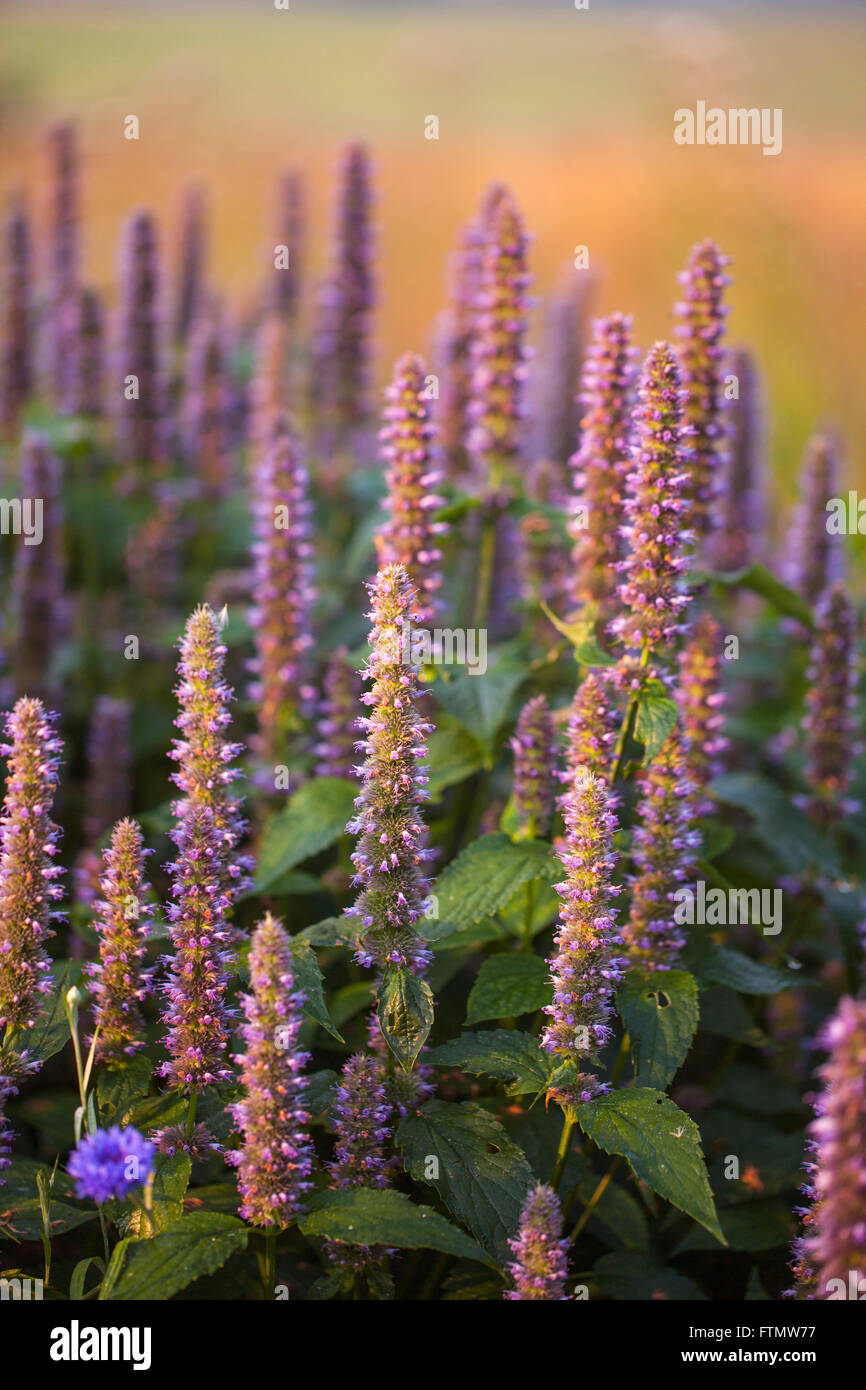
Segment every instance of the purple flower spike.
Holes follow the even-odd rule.
[[[266,304],[267,310],[277,314],[289,323],[293,323],[298,314],[303,276],[305,245],[305,190],[301,174],[294,169],[282,174],[278,184],[273,224],[274,244],[267,249],[271,267],[268,277]],[[276,254],[275,247],[287,247],[288,265],[278,267],[275,263]]]
[[[66,627],[67,605],[64,594],[64,544],[61,496],[61,466],[44,435],[28,429],[22,441],[20,472],[20,494],[33,508],[33,524],[38,534],[38,519],[41,512],[41,544],[26,543],[26,536],[17,541],[13,565],[11,602],[14,630],[12,661],[16,693],[22,695],[28,693],[44,699],[54,699],[58,693],[56,676],[52,666]]]
[[[100,883],[102,898],[97,904],[97,915],[94,926],[99,938],[99,963],[86,966],[96,1004],[93,1016],[100,1032],[96,1043],[96,1058],[113,1068],[120,1066],[144,1046],[144,1024],[140,1005],[151,989],[151,972],[143,968],[145,945],[151,925],[151,913],[145,901],[149,890],[144,877],[144,850],[141,830],[135,821],[127,818],[115,825],[110,845],[103,853],[103,873]]]
[[[579,398],[584,407],[579,448],[570,461],[573,473],[574,503],[569,530],[573,540],[571,598],[572,604],[599,603],[608,621],[614,614],[614,584],[611,578],[623,551],[620,534],[627,479],[631,471],[630,428],[634,400],[636,350],[632,344],[632,318],[618,313],[594,322],[593,339],[583,368]]]
[[[522,708],[511,745],[514,756],[514,801],[516,817],[521,833],[533,837],[544,837],[549,833],[554,807],[554,772],[557,751],[555,728],[547,699],[542,695],[529,700]]]
[[[605,782],[585,768],[577,768],[560,803],[566,827],[565,844],[559,853],[567,878],[555,887],[561,901],[560,920],[555,933],[556,955],[548,962],[554,987],[553,1002],[544,1009],[550,1020],[542,1035],[542,1047],[575,1062],[581,1060],[598,1065],[601,1051],[611,1035],[610,1019],[617,985],[622,976],[624,962],[619,953],[621,943],[612,902],[619,890],[610,882],[616,859],[612,841],[618,826]],[[573,1087],[554,1096],[562,1105],[574,1105],[603,1093],[606,1087],[592,1074],[578,1074]]]
[[[515,1301],[537,1300],[552,1301],[566,1301],[565,1284],[567,1273],[568,1240],[561,1238],[562,1214],[559,1200],[553,1188],[539,1183],[527,1196],[521,1214],[518,1236],[509,1240],[509,1246],[515,1258],[506,1268],[516,1287],[503,1294],[504,1299]]]
[[[847,797],[854,765],[860,746],[855,738],[856,682],[855,646],[856,616],[844,586],[839,582],[824,593],[818,601],[815,612],[816,629],[808,672],[809,686],[806,697],[807,713],[803,721],[806,747],[805,780],[810,792],[805,804],[809,815],[819,824],[829,826],[840,817],[859,810],[859,803]]]
[[[207,211],[204,190],[194,185],[185,190],[181,205],[179,247],[174,312],[173,336],[175,344],[182,346],[186,344],[192,327],[199,317],[203,303],[207,253]]]
[[[0,1187],[5,1183],[2,1174],[10,1165],[15,1134],[9,1125],[5,1112],[8,1101],[18,1095],[18,1089],[12,1079],[0,1072]]]
[[[68,1164],[68,1172],[75,1182],[78,1198],[91,1200],[100,1205],[110,1199],[125,1200],[136,1187],[146,1184],[154,1173],[155,1146],[131,1126],[125,1129],[115,1126],[105,1130],[99,1130],[83,1138],[71,1155]]]
[[[332,1187],[345,1190],[359,1188],[386,1188],[389,1184],[388,1167],[385,1150],[392,1133],[390,1120],[392,1108],[386,1093],[384,1066],[377,1057],[359,1054],[350,1058],[344,1065],[334,1107],[334,1124],[336,1133],[335,1160],[330,1166]],[[374,1250],[364,1246],[354,1246],[332,1240],[325,1245],[329,1259],[342,1269],[363,1270],[376,1256]]]
[[[120,269],[119,339],[115,359],[111,392],[116,418],[116,438],[118,455],[128,471],[127,487],[145,487],[155,471],[161,472],[166,461],[166,385],[161,358],[161,329],[158,306],[160,275],[156,226],[149,212],[137,212],[129,219],[123,233]]]
[[[840,494],[841,463],[837,441],[830,434],[816,434],[807,443],[800,478],[800,499],[787,533],[782,571],[787,583],[812,605],[830,585],[844,579],[844,553],[841,535],[830,528],[827,503]]]
[[[386,392],[385,422],[380,434],[382,459],[387,463],[387,495],[384,503],[387,519],[380,528],[376,540],[379,565],[402,564],[419,595],[417,620],[424,625],[431,624],[439,606],[436,595],[442,581],[441,565],[442,557],[438,539],[447,529],[447,524],[434,522],[433,514],[445,501],[434,492],[441,476],[435,464],[433,440],[435,434],[426,393],[426,369],[421,358],[407,353],[396,364],[392,383]]]
[[[95,290],[83,289],[76,293],[69,307],[69,336],[71,345],[66,363],[64,382],[63,408],[66,414],[88,417],[101,417],[104,407],[104,318],[101,300]]]
[[[185,452],[195,481],[198,499],[211,504],[223,499],[231,486],[231,471],[227,369],[221,326],[215,310],[204,310],[198,316],[189,335],[188,359],[185,380],[184,420]]]
[[[238,1167],[242,1217],[258,1226],[287,1228],[302,1211],[305,1193],[310,1190],[313,1148],[308,1133],[309,1117],[303,1106],[306,1083],[303,1071],[310,1056],[297,1047],[304,997],[295,984],[290,942],[280,922],[268,914],[254,931],[249,961],[252,992],[243,996],[245,1022],[240,1029],[248,1048],[243,1056],[234,1058],[241,1067],[245,1098],[231,1108],[243,1141],[241,1149],[229,1155],[229,1161]]]
[[[732,353],[726,370],[737,379],[737,395],[728,405],[728,434],[721,486],[715,500],[711,542],[714,567],[721,572],[736,572],[759,560],[765,548],[766,502],[766,454],[763,392],[756,363],[748,349],[740,348]]]
[[[300,727],[303,715],[308,712],[314,693],[310,684],[311,612],[315,596],[312,574],[312,551],[308,475],[301,460],[299,443],[287,419],[281,415],[274,423],[270,444],[262,459],[254,483],[254,607],[249,615],[255,641],[256,655],[249,667],[256,677],[249,694],[258,706],[258,731],[254,743],[255,754],[265,765],[288,763],[287,736]]]
[[[382,970],[392,965],[422,973],[430,957],[414,928],[422,916],[429,888],[423,865],[432,857],[420,808],[427,795],[426,735],[433,727],[421,719],[415,707],[419,694],[418,667],[412,662],[406,632],[416,611],[417,594],[402,565],[384,567],[368,586],[371,599],[371,655],[364,675],[373,687],[361,700],[372,709],[369,717],[358,719],[357,727],[366,735],[360,747],[366,758],[359,771],[364,786],[355,803],[357,814],[346,829],[360,838],[352,859],[361,890],[351,913],[357,920],[359,931],[358,960]]]
[[[723,269],[730,261],[711,240],[706,240],[693,246],[685,271],[679,275],[683,298],[675,306],[676,329],[685,395],[684,421],[690,433],[692,443],[689,525],[696,537],[703,538],[710,530],[713,513],[713,498],[719,487],[720,471],[724,462],[724,429],[722,420],[725,319],[729,310],[723,303],[724,289],[731,282]]]
[[[87,778],[82,826],[85,841],[91,845],[99,841],[108,829],[128,813],[131,803],[131,707],[129,701],[108,696],[98,696],[94,707],[87,744]]]
[[[557,284],[546,302],[545,330],[534,397],[537,401],[537,457],[555,465],[564,490],[567,486],[567,466],[578,444],[581,431],[581,412],[579,406],[580,377],[588,332],[588,310],[596,286],[590,272],[578,271],[569,263],[564,267]]]
[[[523,406],[529,353],[525,343],[530,302],[526,291],[531,281],[527,269],[528,238],[520,214],[510,193],[501,192],[489,217],[478,296],[477,330],[472,343],[472,398],[468,411],[470,427],[466,444],[480,485],[495,491],[513,479],[517,471],[522,443]]]
[[[49,816],[57,786],[61,743],[51,727],[58,716],[46,713],[39,699],[21,698],[5,720],[6,741],[0,752],[7,760],[7,783],[0,826],[0,1023],[16,1028],[31,1028],[42,1011],[40,996],[49,990],[49,960],[44,943],[55,934],[50,925],[56,903],[63,891],[57,881],[63,870],[55,861],[60,832]]]
[[[689,756],[681,732],[674,730],[657,756],[640,775],[639,823],[633,831],[632,857],[635,871],[629,880],[632,893],[630,916],[623,933],[632,962],[651,970],[672,968],[685,942],[685,933],[675,920],[676,890],[688,885],[692,876],[701,834],[693,829],[697,788],[689,772]]]
[[[686,745],[689,749],[688,770],[701,798],[695,803],[695,815],[708,815],[714,805],[705,795],[707,787],[723,770],[722,756],[729,743],[721,732],[725,721],[721,712],[725,698],[720,688],[720,672],[722,637],[718,623],[709,614],[703,614],[695,623],[679,656],[679,683],[676,697],[679,708]]]
[[[255,369],[249,389],[249,439],[255,458],[269,447],[276,421],[284,415],[289,394],[289,352],[291,340],[290,328],[285,318],[271,310],[264,315],[256,335],[255,350]]]
[[[647,356],[638,392],[639,404],[634,413],[635,443],[632,450],[633,468],[627,479],[626,520],[621,532],[628,543],[627,557],[617,565],[622,577],[617,593],[624,612],[611,622],[609,631],[632,648],[655,649],[670,644],[680,629],[682,611],[690,597],[678,591],[681,576],[689,561],[684,551],[691,534],[682,525],[689,506],[683,494],[689,480],[688,463],[690,455],[684,444],[683,399],[676,355],[668,344],[658,341]]]
[[[567,765],[569,771],[561,776],[564,781],[570,781],[579,767],[584,767],[607,783],[612,769],[613,753],[620,717],[611,702],[607,683],[591,670],[576,691],[571,705],[568,726]]]
[[[62,407],[65,402],[70,353],[76,348],[72,333],[74,308],[78,290],[79,255],[79,166],[76,131],[73,123],[65,122],[56,126],[49,132],[48,147],[51,166],[51,220],[49,254],[49,375],[54,398]]]
[[[0,335],[0,434],[6,438],[13,438],[17,430],[21,410],[32,392],[34,383],[33,354],[33,319],[32,242],[29,217],[22,198],[16,197],[12,202],[2,228],[2,331]]]
[[[355,722],[363,685],[361,674],[348,662],[346,648],[340,647],[329,660],[324,679],[324,695],[319,712],[318,733],[321,741],[314,750],[319,760],[316,767],[317,776],[353,777],[355,765]]]

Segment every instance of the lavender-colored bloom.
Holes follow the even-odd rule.
[[[549,831],[554,807],[554,770],[556,759],[556,735],[552,716],[546,697],[541,695],[529,700],[522,708],[511,743],[514,759],[514,803],[517,822],[522,835],[545,837]]]
[[[589,272],[577,270],[567,263],[546,302],[543,344],[540,353],[534,395],[537,401],[535,451],[537,456],[559,466],[563,489],[567,486],[566,467],[578,444],[581,428],[578,392],[587,336],[589,306],[595,287],[593,276]]]
[[[515,1301],[537,1300],[552,1301],[566,1301],[565,1284],[567,1273],[568,1239],[561,1238],[562,1212],[557,1194],[548,1185],[538,1184],[527,1196],[522,1209],[518,1236],[509,1240],[509,1248],[516,1259],[505,1267],[514,1282],[515,1288],[504,1292],[503,1299]]]
[[[288,382],[289,352],[291,337],[288,323],[283,316],[272,311],[265,314],[258,329],[255,347],[255,368],[249,391],[249,441],[255,457],[268,447],[277,420],[283,417],[289,397]]]
[[[159,1152],[171,1157],[178,1153],[183,1153],[189,1156],[192,1163],[204,1161],[212,1155],[223,1153],[225,1147],[215,1139],[204,1123],[195,1123],[191,1134],[187,1134],[186,1124],[171,1125],[151,1132],[151,1137]]]
[[[721,572],[736,572],[759,560],[764,546],[766,503],[764,402],[757,366],[750,350],[738,347],[732,353],[725,370],[736,377],[738,394],[727,406],[727,425],[726,457],[721,475],[721,485],[714,501],[711,549],[714,567]]]
[[[359,961],[383,969],[392,964],[421,973],[430,957],[414,928],[423,914],[429,887],[423,866],[431,857],[421,811],[427,784],[425,736],[433,727],[421,719],[415,707],[419,695],[418,670],[403,640],[404,627],[416,612],[417,594],[402,565],[384,567],[368,586],[371,598],[371,654],[364,675],[373,688],[360,699],[372,709],[369,717],[357,720],[366,737],[359,745],[366,759],[359,771],[364,786],[355,803],[357,814],[346,829],[360,837],[352,859],[356,872],[353,882],[362,887],[351,913],[359,920]]]
[[[75,1182],[77,1194],[80,1199],[89,1199],[100,1205],[110,1199],[125,1200],[136,1187],[146,1184],[154,1173],[155,1146],[133,1127],[114,1126],[106,1130],[101,1129],[83,1138],[69,1157],[68,1172]]]
[[[618,953],[621,942],[612,901],[619,891],[610,880],[617,859],[612,843],[618,824],[605,783],[595,774],[581,767],[576,769],[560,802],[565,824],[565,844],[558,852],[567,876],[556,888],[561,902],[560,920],[555,933],[556,955],[548,962],[553,982],[553,1002],[544,1009],[550,1020],[542,1034],[542,1048],[576,1062],[580,1059],[597,1066],[601,1052],[612,1033],[610,1022],[614,995],[623,970],[623,960]],[[573,1105],[601,1094],[605,1088],[593,1074],[578,1074],[567,1091],[555,1096],[563,1104]]]
[[[682,289],[682,298],[675,306],[676,329],[685,395],[684,422],[690,431],[692,447],[688,523],[695,536],[701,538],[707,535],[712,524],[713,498],[719,486],[720,471],[724,462],[724,428],[722,420],[722,392],[725,349],[723,343],[727,307],[723,303],[724,288],[731,282],[723,269],[730,261],[711,240],[704,240],[693,247],[685,270],[678,276]]]
[[[673,968],[685,943],[685,934],[674,918],[677,889],[687,886],[693,875],[700,834],[694,827],[697,787],[689,772],[689,754],[682,734],[675,728],[656,757],[639,775],[639,822],[633,831],[632,856],[634,871],[629,880],[632,896],[630,914],[622,932],[633,962],[653,971]]]
[[[434,444],[435,428],[431,422],[426,387],[426,370],[421,357],[406,353],[395,365],[393,380],[386,392],[385,423],[380,433],[381,457],[387,464],[387,495],[383,505],[388,515],[376,537],[379,565],[402,564],[418,593],[417,620],[424,625],[432,624],[439,604],[436,595],[442,581],[441,565],[442,555],[437,538],[447,530],[447,524],[434,521],[433,514],[445,501],[434,492],[441,476],[436,466]]]
[[[689,595],[678,592],[678,580],[689,562],[684,550],[691,534],[683,528],[682,519],[689,506],[682,493],[690,478],[686,467],[689,455],[684,445],[683,398],[676,355],[667,343],[657,342],[646,359],[638,393],[640,403],[634,413],[635,443],[632,450],[633,468],[628,477],[625,510],[627,524],[620,529],[629,546],[627,555],[618,565],[622,579],[617,591],[624,612],[612,620],[609,631],[632,648],[655,649],[671,642],[679,630],[682,610],[689,602]]]
[[[185,452],[194,480],[197,497],[207,503],[213,503],[225,497],[230,485],[231,467],[225,352],[218,315],[212,310],[203,310],[190,331],[183,410]]]
[[[679,656],[679,681],[676,696],[688,753],[688,772],[697,789],[699,799],[695,804],[695,815],[705,815],[711,812],[713,804],[705,795],[707,787],[722,770],[722,756],[729,743],[721,732],[725,721],[721,712],[725,697],[720,688],[720,672],[722,637],[718,623],[708,614],[703,614],[694,625]]]
[[[2,1174],[11,1164],[11,1155],[15,1136],[14,1132],[8,1122],[5,1112],[8,1101],[18,1095],[18,1089],[10,1077],[0,1072],[0,1187],[4,1182]]]
[[[386,1096],[394,1112],[392,1119],[395,1126],[397,1121],[416,1111],[435,1094],[435,1069],[423,1063],[423,1058],[428,1049],[426,1044],[422,1047],[419,1060],[410,1072],[405,1072],[401,1066],[388,1071],[389,1046],[382,1031],[378,1013],[374,1010],[368,1015],[367,1024],[370,1049],[381,1065],[385,1083]]]
[[[837,582],[820,597],[815,610],[816,629],[808,672],[809,687],[806,696],[807,713],[803,720],[806,749],[805,781],[809,790],[805,808],[818,824],[831,824],[841,816],[857,810],[859,804],[847,797],[855,758],[861,748],[855,739],[856,682],[855,645],[856,614],[843,584]]]
[[[608,683],[591,670],[576,691],[571,705],[568,724],[567,761],[568,772],[560,774],[563,781],[570,781],[581,766],[605,782],[609,782],[613,761],[613,753],[619,721],[619,716],[611,701]]]
[[[83,837],[88,844],[96,844],[109,828],[128,813],[131,803],[131,707],[128,700],[101,694],[95,702],[87,742],[87,774],[82,821]]]
[[[48,143],[51,166],[51,219],[49,249],[49,374],[54,400],[64,405],[70,353],[76,346],[71,334],[73,308],[78,289],[77,282],[79,267],[79,166],[75,126],[70,121],[56,125],[49,133]]]
[[[304,996],[295,983],[290,942],[280,922],[268,913],[254,931],[249,961],[252,993],[243,996],[245,1022],[240,1029],[248,1048],[244,1056],[234,1058],[240,1064],[245,1098],[231,1108],[235,1123],[243,1138],[243,1146],[228,1159],[238,1167],[242,1217],[258,1226],[287,1228],[302,1210],[305,1192],[310,1191],[313,1148],[308,1134],[309,1116],[303,1107],[306,1082],[303,1072],[310,1055],[298,1049]]]
[[[262,457],[254,481],[253,525],[254,593],[255,604],[249,615],[257,652],[249,667],[256,677],[249,694],[257,704],[258,730],[252,747],[263,765],[288,762],[287,737],[298,729],[314,695],[309,679],[309,654],[312,643],[311,612],[315,596],[313,583],[310,505],[307,496],[308,474],[301,460],[299,441],[285,416],[278,417],[274,424],[269,446]]]
[[[385,1188],[390,1184],[385,1150],[392,1133],[391,1118],[392,1108],[386,1092],[385,1070],[378,1057],[356,1054],[345,1063],[336,1093],[333,1115],[336,1134],[335,1159],[330,1166],[332,1187],[344,1190],[359,1188]],[[354,1246],[338,1241],[329,1241],[325,1248],[330,1261],[343,1269],[362,1270],[375,1258],[374,1250],[365,1246]]]
[[[60,832],[49,816],[57,786],[61,743],[51,727],[58,716],[46,713],[39,700],[26,697],[17,701],[5,724],[6,741],[0,752],[7,760],[7,783],[0,825],[0,1023],[16,1028],[32,1028],[42,1009],[40,998],[50,987],[48,976],[50,962],[44,944],[54,933],[50,925],[56,901],[63,893],[57,881],[63,870],[55,861]]]
[[[27,544],[24,537],[19,539],[14,555],[11,598],[14,633],[12,663],[16,694],[28,693],[43,698],[55,698],[57,682],[52,668],[66,625],[66,602],[64,596],[64,544],[61,502],[61,466],[44,435],[28,429],[22,441],[20,468],[20,494],[25,499],[41,499],[42,537],[40,544]]]
[[[480,485],[494,492],[515,479],[522,446],[523,403],[529,353],[525,344],[530,303],[527,293],[530,277],[527,270],[528,239],[521,216],[511,195],[503,192],[489,220],[478,295],[477,329],[472,342],[472,398],[468,410],[469,427],[467,447]]]
[[[76,292],[68,306],[69,330],[69,349],[65,366],[62,404],[66,414],[99,418],[103,414],[104,340],[104,325],[102,304],[98,294],[92,289],[81,289]]]
[[[324,694],[319,709],[318,732],[320,739],[314,750],[318,759],[315,772],[319,776],[333,776],[347,778],[353,776],[355,763],[355,722],[363,684],[360,674],[347,659],[346,649],[342,646],[329,659],[324,678]]]
[[[866,1085],[866,1001],[844,997],[824,1031],[821,1042],[831,1055],[819,1071],[824,1087],[810,1131],[816,1143],[813,1187],[814,1205],[801,1250],[811,1268],[803,1272],[813,1275],[814,1296],[822,1299],[849,1298],[849,1275],[853,1271],[858,1282],[866,1276]],[[842,1280],[842,1290],[830,1284],[833,1280]]]
[[[266,304],[268,311],[276,313],[290,323],[297,318],[300,300],[305,246],[305,196],[302,176],[296,169],[283,173],[278,183],[273,228],[276,243],[268,249],[272,267],[268,275]],[[276,247],[287,247],[289,265],[279,268],[275,265]]]
[[[332,266],[320,294],[313,354],[313,402],[316,419],[335,432],[337,442],[344,442],[369,413],[367,397],[372,319],[376,295],[373,265],[372,180],[369,155],[363,145],[351,144],[343,153],[338,174],[339,183]]]
[[[186,344],[192,327],[199,316],[202,306],[207,254],[207,210],[204,192],[198,185],[185,189],[181,205],[179,247],[174,309],[173,337],[175,344],[182,346]]]
[[[13,199],[2,229],[2,334],[0,338],[0,433],[7,438],[14,437],[22,408],[32,391],[34,382],[33,360],[32,243],[29,217],[21,196]]]
[[[167,390],[161,359],[161,337],[158,301],[160,278],[156,225],[148,212],[137,212],[127,221],[122,240],[120,271],[120,302],[118,336],[112,392],[116,416],[116,439],[119,458],[128,470],[138,470],[128,481],[129,486],[144,486],[155,469],[160,471],[166,460],[166,420]]]
[[[627,479],[631,471],[630,423],[633,406],[636,349],[632,346],[632,322],[629,316],[618,313],[595,321],[580,384],[580,400],[585,409],[580,424],[580,447],[571,459],[574,492],[570,531],[574,543],[570,600],[575,607],[587,603],[603,604],[603,617],[613,617],[614,569],[623,552],[620,534]]]
[[[811,604],[831,585],[844,578],[844,554],[841,536],[830,530],[827,503],[839,495],[841,468],[838,445],[834,437],[827,433],[818,433],[809,439],[805,452],[800,477],[800,498],[787,532],[782,570],[786,582]]]
[[[141,830],[134,820],[128,818],[117,822],[109,846],[103,853],[103,873],[100,881],[101,897],[94,926],[99,938],[99,962],[86,967],[95,1001],[94,1020],[99,1029],[96,1045],[96,1058],[112,1067],[120,1066],[144,1046],[144,1024],[140,1004],[150,991],[152,972],[143,968],[145,946],[151,924],[151,914],[146,902],[148,887],[144,877],[145,850]]]

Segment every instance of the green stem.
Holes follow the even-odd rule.
[[[277,1227],[272,1227],[265,1232],[265,1255],[263,1276],[264,1296],[266,1300],[272,1301],[274,1297],[276,1278],[276,1253]]]
[[[197,1087],[193,1086],[190,1095],[189,1103],[186,1122],[186,1137],[188,1141],[192,1138],[195,1123],[197,1104]]]
[[[611,776],[611,786],[615,783],[622,774],[622,768],[625,752],[633,733],[643,687],[643,679],[641,679],[636,690],[632,694],[616,745],[613,769]],[[645,643],[642,649],[639,670],[643,674],[648,666],[650,651],[649,645]]]
[[[622,1038],[619,1051],[614,1066],[611,1078],[611,1088],[615,1089],[619,1083],[625,1063],[630,1051],[630,1036],[626,1031]]]
[[[613,1159],[607,1171],[601,1179],[569,1237],[569,1243],[575,1242],[581,1233],[616,1172],[621,1161],[621,1157],[617,1155]]]
[[[562,1179],[569,1154],[570,1138],[576,1122],[575,1112],[569,1108],[565,1108],[563,1114],[563,1124],[557,1154],[556,1161],[551,1179],[550,1185],[554,1191],[558,1191]]]
[[[106,1270],[110,1260],[110,1250],[107,1231],[102,1205],[98,1203],[97,1208],[104,1249]]]

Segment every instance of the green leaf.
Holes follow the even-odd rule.
[[[238,1219],[218,1212],[195,1212],[185,1215],[149,1240],[123,1239],[115,1248],[100,1291],[100,1300],[125,1301],[165,1301],[203,1275],[212,1273],[219,1268],[235,1253],[245,1248],[250,1230]]]
[[[430,1050],[425,1056],[425,1062],[449,1067],[458,1066],[467,1074],[489,1076],[507,1083],[507,1090],[510,1095],[537,1094],[547,1087],[551,1071],[550,1059],[531,1034],[514,1030],[497,1029],[488,1031],[468,1033]]]
[[[714,796],[749,813],[753,820],[756,835],[789,873],[800,873],[806,866],[814,868],[829,877],[842,877],[835,849],[798,808],[793,805],[789,794],[759,774],[750,771],[724,774],[714,780],[710,788]]]
[[[485,750],[490,751],[495,736],[507,718],[514,693],[527,677],[525,664],[513,665],[500,658],[483,673],[472,675],[467,672],[455,676],[449,681],[438,679],[434,688],[437,700],[442,707],[462,724]]]
[[[5,1205],[0,1220],[0,1230],[18,1241],[38,1241],[43,1233],[43,1221],[41,1205],[38,1198],[21,1201],[10,1209]],[[49,1230],[51,1238],[58,1236],[96,1219],[96,1214],[92,1209],[82,1210],[52,1199],[50,1203]]]
[[[771,1198],[765,1201],[753,1201],[719,1210],[719,1217],[726,1241],[732,1250],[759,1251],[787,1247],[794,1232],[789,1206]],[[694,1226],[673,1252],[675,1256],[688,1251],[715,1249],[715,1242],[706,1231]]]
[[[299,788],[280,811],[266,822],[253,892],[262,892],[291,869],[323,850],[341,836],[353,814],[357,786],[344,778],[318,777]]]
[[[721,946],[705,935],[695,935],[688,941],[683,954],[683,961],[703,985],[724,985],[743,993],[759,995],[777,993],[785,989],[801,986],[805,983],[803,976],[797,972],[779,969],[754,960],[731,948]]]
[[[103,1276],[105,1272],[105,1264],[102,1258],[97,1256],[90,1256],[81,1260],[75,1265],[70,1280],[69,1301],[81,1301],[85,1295],[85,1283],[88,1270],[92,1264],[98,1267]]]
[[[635,726],[635,736],[644,746],[642,765],[647,767],[663,747],[676,724],[678,716],[678,709],[676,703],[666,695],[660,681],[650,679],[646,682],[641,693],[637,711]]]
[[[428,783],[429,794],[432,801],[438,800],[447,788],[461,782],[479,770],[483,761],[483,750],[476,739],[461,723],[435,730],[429,739],[428,747],[431,770]]]
[[[153,1072],[153,1061],[140,1054],[130,1059],[122,1069],[103,1072],[98,1079],[97,1094],[100,1111],[104,1111],[112,1124],[122,1124],[134,1102],[148,1093]]]
[[[304,993],[304,1011],[340,1043],[344,1040],[332,1021],[324,998],[323,979],[316,955],[308,940],[298,936],[290,939],[296,988]]]
[[[575,660],[582,665],[608,667],[616,664],[617,658],[604,650],[598,643],[596,635],[596,626],[598,614],[598,604],[586,604],[575,619],[560,619],[554,614],[545,601],[541,600],[540,605],[544,613],[557,630],[568,639],[574,648]]]
[[[703,1301],[706,1297],[695,1282],[675,1269],[662,1266],[642,1252],[619,1252],[602,1256],[596,1263],[593,1271],[594,1277],[602,1291],[608,1298],[618,1301]]]
[[[432,1249],[494,1267],[495,1263],[483,1248],[430,1207],[414,1204],[406,1195],[393,1190],[357,1188],[349,1191],[328,1190],[317,1193],[309,1201],[306,1213],[299,1221],[299,1229],[307,1236],[369,1246],[380,1245],[405,1249]]]
[[[810,629],[814,626],[813,614],[807,602],[797,593],[785,585],[765,566],[757,563],[739,571],[708,576],[713,582],[728,586],[744,588],[761,596],[779,613],[796,618]]]
[[[32,1029],[24,1031],[17,1035],[13,1046],[17,1051],[26,1050],[30,1059],[44,1062],[61,1051],[70,1039],[69,1025],[65,1009],[65,996],[69,989],[78,982],[81,968],[76,962],[55,962],[50,971],[55,982],[51,994],[47,996],[43,1012]]]
[[[524,1152],[509,1138],[499,1121],[485,1109],[469,1101],[458,1103],[433,1100],[419,1114],[406,1117],[396,1133],[396,1143],[406,1151],[409,1170],[415,1182],[429,1182],[451,1212],[501,1264],[508,1258],[508,1239],[516,1233],[524,1200],[534,1178]],[[437,1168],[428,1177],[430,1159],[436,1159]]]
[[[407,970],[389,968],[384,974],[378,997],[378,1016],[383,1035],[389,1046],[405,1071],[410,1071],[431,1029],[434,1016],[433,994],[427,982]]]
[[[172,1156],[159,1153],[156,1158],[151,1211],[145,1214],[140,1207],[133,1208],[123,1229],[123,1233],[137,1239],[148,1239],[165,1230],[183,1214],[183,1201],[189,1182],[191,1171],[191,1159],[187,1153],[177,1153]]]
[[[662,1092],[647,1087],[618,1091],[577,1107],[577,1121],[584,1133],[606,1152],[624,1156],[634,1173],[662,1197],[685,1212],[724,1243],[700,1146],[700,1133],[693,1121]]]
[[[504,833],[496,832],[481,837],[468,846],[441,874],[434,889],[438,902],[440,918],[454,922],[459,929],[480,921],[508,902],[523,883],[539,878],[551,883],[561,878],[563,871],[560,861],[553,856],[547,842],[529,840],[515,843]]]
[[[626,975],[617,994],[617,1009],[630,1036],[632,1060],[638,1085],[665,1090],[686,1057],[698,1023],[699,1011],[697,985],[692,975],[685,971],[644,972],[631,969]]]
[[[485,1020],[516,1017],[527,1012],[534,1011],[551,1002],[552,988],[547,963],[538,956],[520,952],[507,952],[490,957],[483,962],[469,997],[466,1021],[467,1026]]]

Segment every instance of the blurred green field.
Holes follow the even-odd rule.
[[[524,9],[315,10],[313,3],[295,0],[287,13],[262,6],[8,6],[0,19],[0,189],[24,182],[38,207],[45,193],[41,139],[46,121],[63,114],[80,118],[86,160],[87,262],[93,283],[111,286],[118,228],[130,206],[146,203],[163,215],[171,236],[178,189],[186,178],[203,178],[213,193],[215,280],[235,300],[252,293],[261,270],[272,175],[295,162],[309,174],[313,228],[309,259],[312,272],[324,264],[334,155],[343,138],[368,137],[379,168],[383,307],[380,329],[380,379],[394,356],[407,347],[426,349],[443,292],[447,254],[486,182],[497,177],[513,184],[534,234],[533,265],[542,294],[577,243],[585,243],[601,280],[598,310],[630,309],[643,345],[667,332],[677,272],[693,239],[712,234],[733,256],[731,337],[753,343],[764,369],[771,402],[773,462],[781,500],[791,496],[803,438],[818,419],[837,420],[847,441],[850,484],[866,487],[866,396],[862,389],[866,222],[866,26],[862,15],[819,7],[809,11],[628,9],[625,5]],[[776,159],[757,148],[683,148],[673,144],[673,111],[701,98],[717,106],[783,107],[785,148]],[[123,116],[140,116],[140,142],[122,139]],[[424,117],[439,116],[440,141],[424,140]]]

